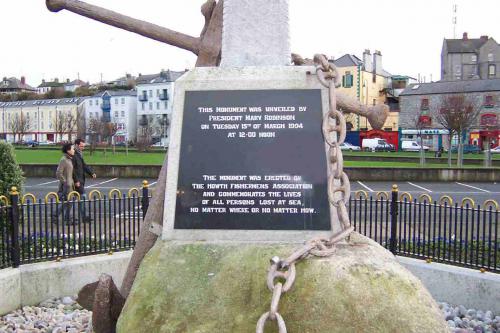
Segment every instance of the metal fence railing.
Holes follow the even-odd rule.
[[[38,199],[32,194],[27,194],[21,197],[14,187],[10,194],[10,198],[0,197],[0,268],[11,267],[17,267],[22,264],[80,256],[124,250],[133,248],[140,231],[140,226],[148,208],[151,195],[147,182],[144,181],[142,189],[132,188],[126,194],[117,189],[112,190],[106,195],[96,190],[91,191],[87,197],[81,197],[75,192],[70,193],[67,201],[61,202],[55,192],[48,193],[44,200]]]
[[[365,191],[358,191],[350,200],[348,207],[352,223],[356,231],[373,239],[396,255],[413,257],[460,266],[485,270],[500,273],[499,207],[497,202],[493,200],[487,200],[482,205],[476,205],[472,199],[466,198],[459,203],[453,203],[452,197],[444,196],[436,201],[427,194],[422,194],[418,198],[414,198],[408,193],[399,194],[396,186],[391,193],[381,192],[374,197],[369,197]]]
[[[141,189],[131,189],[125,194],[114,188],[107,196],[96,190],[90,192],[87,197],[80,198],[74,191],[66,202],[59,202],[56,193],[48,193],[44,200],[37,200],[31,193],[20,197],[15,189],[10,193],[10,198],[0,197],[0,268],[17,267],[21,264],[130,249],[134,247],[140,227],[148,207],[151,193],[146,181]],[[352,224],[358,232],[373,239],[396,255],[407,256],[500,273],[499,207],[497,201],[489,200],[477,206],[472,199],[466,198],[459,203],[453,203],[452,197],[444,196],[436,201],[426,194],[414,198],[408,193],[399,193],[396,186],[391,192],[381,192],[372,197],[363,191],[356,192],[349,201],[348,210]],[[84,221],[82,214],[90,217],[92,221]]]

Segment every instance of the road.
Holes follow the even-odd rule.
[[[398,186],[400,192],[409,192],[413,197],[417,197],[423,194],[428,194],[434,199],[438,200],[442,195],[447,195],[453,198],[454,202],[459,201],[466,197],[470,197],[477,203],[481,204],[486,200],[493,199],[500,203],[500,184],[492,182],[488,183],[456,182],[408,182],[395,182]],[[86,185],[87,193],[92,190],[95,189],[107,194],[111,189],[118,189],[125,194],[131,187],[141,188],[143,179],[117,178],[100,178],[96,179],[89,179]],[[25,185],[25,191],[33,194],[38,198],[43,198],[49,191],[57,192],[57,181],[52,178],[27,178]],[[380,191],[390,191],[394,183],[390,182],[368,182],[352,181],[351,186],[352,191],[363,190],[374,196]],[[150,187],[154,188],[156,184],[156,179],[145,179],[150,183]]]

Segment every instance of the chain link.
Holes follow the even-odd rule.
[[[296,274],[295,263],[309,256],[326,257],[331,256],[335,251],[335,245],[339,242],[348,238],[354,229],[351,225],[346,205],[349,200],[351,192],[349,178],[343,170],[343,157],[340,145],[344,142],[346,135],[346,120],[342,113],[337,110],[337,105],[335,88],[340,86],[340,79],[337,69],[333,63],[329,62],[324,55],[315,55],[314,60],[316,64],[316,72],[319,82],[329,90],[329,110],[323,117],[322,130],[325,142],[329,145],[328,158],[329,175],[328,180],[328,200],[335,210],[341,225],[341,231],[328,238],[318,238],[307,241],[304,246],[297,249],[287,258],[283,260],[278,257],[271,258],[267,278],[267,285],[272,294],[270,310],[262,315],[257,322],[256,333],[264,333],[264,327],[267,320],[276,321],[280,333],[286,333],[287,331],[284,319],[278,312],[279,302],[283,294],[289,291],[295,282]],[[332,232],[336,228],[332,218]]]

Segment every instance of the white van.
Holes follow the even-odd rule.
[[[363,139],[362,144],[362,149],[366,151],[394,151],[394,146],[390,144],[385,140],[380,138],[374,138],[370,139]]]
[[[402,151],[410,151],[417,152],[421,150],[421,146],[415,141],[402,141],[401,146]],[[429,147],[424,145],[423,147],[424,151],[428,151],[429,149]]]

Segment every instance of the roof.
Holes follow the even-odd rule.
[[[0,84],[0,89],[19,90],[27,90],[36,91],[36,89],[26,84],[21,83],[21,81],[14,77],[10,77],[12,78],[7,78],[1,81]]]
[[[478,52],[478,50],[489,40],[485,39],[477,38],[479,39],[445,39],[446,44],[448,53],[473,53]]]
[[[410,84],[399,96],[422,95],[456,93],[484,92],[493,91],[500,91],[500,79],[488,79],[486,80],[477,80],[455,81],[441,81],[429,83],[424,83]]]
[[[77,80],[72,81],[68,83],[63,84],[66,86],[71,86],[75,85],[80,86],[86,86],[87,84],[87,83],[81,80],[77,79]]]
[[[159,74],[142,75],[136,78],[136,81],[137,85],[142,84],[151,84],[160,83],[173,82],[175,81],[185,73],[185,71],[179,71],[181,72],[166,70],[168,71],[161,71]]]
[[[65,84],[59,82],[53,81],[49,82],[41,82],[43,83],[39,85],[38,88],[47,87],[61,87]]]
[[[0,102],[0,108],[5,108],[26,107],[30,107],[48,105],[61,105],[78,104],[84,99],[80,98],[65,98],[61,99],[38,100],[19,101],[13,102]]]
[[[134,90],[105,90],[107,91],[100,92],[88,98],[102,98],[106,93],[112,97],[121,96],[132,96],[136,97],[137,96],[137,92]]]
[[[354,55],[349,54],[345,54],[345,55],[335,60],[334,59],[334,64],[338,67],[344,67],[361,66],[363,65],[363,61]]]

